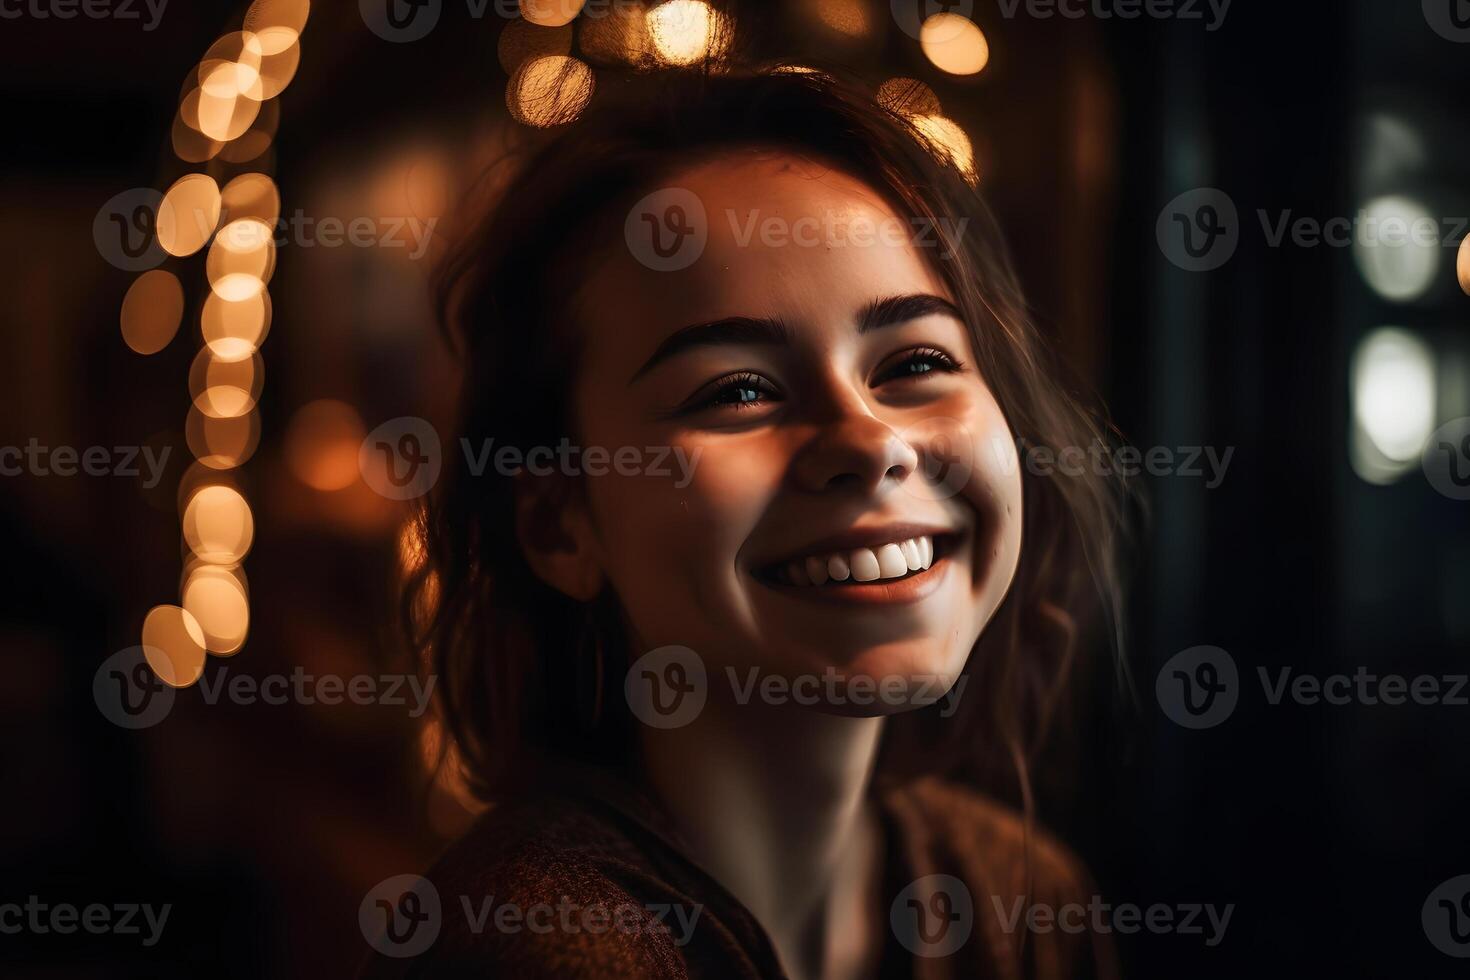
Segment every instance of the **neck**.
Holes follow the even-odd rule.
[[[694,723],[674,730],[642,729],[643,760],[648,782],[694,851],[693,857],[752,912],[770,936],[791,976],[846,976],[869,952],[841,945],[855,934],[868,935],[868,900],[877,881],[881,838],[868,803],[868,791],[883,725],[883,718],[849,718],[785,707],[728,704],[712,697]]]

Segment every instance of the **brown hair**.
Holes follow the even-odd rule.
[[[942,236],[963,231],[931,252],[973,334],[980,369],[1019,441],[1056,448],[1110,441],[1104,424],[1067,385],[1030,319],[1000,231],[976,190],[898,109],[880,107],[864,88],[824,73],[669,71],[603,80],[583,116],[518,153],[493,205],[458,238],[441,269],[438,298],[441,319],[466,362],[458,435],[528,449],[575,437],[569,407],[578,347],[567,305],[578,264],[621,235],[621,215],[672,170],[702,156],[752,147],[772,148],[822,160],[875,188],[902,216],[929,220]],[[406,584],[404,612],[413,647],[439,679],[440,715],[471,790],[488,799],[504,796],[553,759],[620,761],[630,750],[631,721],[618,696],[626,663],[614,597],[585,606],[553,590],[533,575],[516,542],[513,477],[471,474],[461,454],[447,454],[445,475],[420,515],[426,559]],[[1116,478],[1093,473],[1039,477],[1024,471],[1023,551],[1011,590],[969,657],[970,694],[947,720],[935,706],[891,718],[879,775],[893,779],[930,771],[980,783],[1014,770],[1028,799],[1027,762],[1042,744],[1091,611],[1101,610],[1117,647],[1120,594],[1118,555],[1127,492]],[[595,728],[578,706],[589,636],[603,643],[608,695]]]

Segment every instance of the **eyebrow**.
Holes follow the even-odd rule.
[[[736,345],[791,346],[794,334],[784,322],[776,318],[737,316],[683,327],[665,339],[629,380],[630,385],[665,361],[677,355],[699,347]],[[935,314],[944,314],[963,321],[960,311],[951,301],[932,294],[906,294],[877,299],[865,305],[859,313],[857,331],[861,334]]]

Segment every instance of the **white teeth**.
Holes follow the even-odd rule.
[[[828,580],[829,575],[827,562],[818,557],[807,557],[805,561],[805,568],[812,585],[822,585]]]
[[[875,548],[859,548],[825,557],[811,556],[788,563],[778,575],[794,585],[822,586],[829,581],[840,582],[851,580],[864,583],[885,579],[901,578],[911,572],[931,567],[934,559],[933,538],[920,536],[915,538],[881,545]]]
[[[850,553],[849,559],[854,580],[860,582],[874,581],[880,577],[880,565],[877,557],[871,549],[865,548],[857,548]]]
[[[885,544],[877,551],[877,560],[879,568],[879,575],[884,578],[895,578],[906,574],[908,569],[906,560],[898,544]]]

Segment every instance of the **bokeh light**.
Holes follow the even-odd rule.
[[[234,302],[244,301],[258,294],[273,275],[275,260],[274,232],[271,226],[256,218],[245,218],[232,221],[220,230],[208,252],[206,270],[211,289],[223,299]]]
[[[581,53],[595,64],[641,66],[653,60],[653,46],[649,35],[645,8],[636,3],[620,3],[613,5],[595,17],[584,17],[578,25],[577,42]]]
[[[160,246],[171,255],[183,257],[195,253],[208,241],[218,224],[221,206],[220,192],[216,183],[209,175],[195,173],[183,176],[168,189],[159,205],[156,221],[156,232]]]
[[[278,190],[273,180],[264,173],[247,173],[238,176],[225,185],[221,192],[222,218],[229,223],[244,218],[254,218],[270,226],[276,225],[280,215],[281,202]]]
[[[206,656],[204,632],[195,617],[185,609],[174,605],[159,605],[150,610],[144,619],[141,638],[146,660],[157,677],[171,687],[184,688],[194,684],[202,674]]]
[[[729,20],[702,0],[668,0],[646,12],[647,31],[656,57],[663,63],[674,66],[686,66],[721,58],[729,47],[731,36]]]
[[[1363,478],[1376,483],[1386,483],[1416,465],[1423,446],[1435,426],[1436,388],[1436,368],[1433,353],[1418,336],[1402,328],[1386,327],[1371,331],[1359,344],[1352,358],[1350,383],[1355,439],[1350,455],[1355,469]]]
[[[229,569],[204,564],[196,567],[188,575],[182,590],[182,605],[197,621],[209,652],[222,656],[232,655],[242,647],[248,633],[250,618],[248,598],[244,588]]]
[[[238,360],[258,350],[269,331],[272,315],[272,304],[268,290],[260,289],[243,299],[235,301],[225,299],[212,290],[206,298],[201,313],[201,332],[207,349],[219,358],[226,360]]]
[[[878,89],[877,98],[879,105],[891,112],[906,117],[939,115],[942,110],[940,100],[930,87],[921,81],[912,78],[896,77],[884,81]]]
[[[960,126],[949,118],[938,115],[919,115],[911,118],[910,122],[931,147],[936,154],[960,171],[972,181],[977,177],[972,144]]]
[[[854,39],[867,35],[871,31],[870,13],[869,8],[860,0],[815,0],[815,12],[819,22],[838,33]]]
[[[1457,256],[1457,276],[1460,287],[1466,294],[1470,294],[1470,236],[1467,236],[1460,244]]]
[[[989,61],[989,46],[983,33],[973,21],[958,13],[935,13],[923,22],[920,32],[920,41],[923,52],[934,66],[947,73],[957,75],[972,75],[981,71]]]
[[[253,543],[254,533],[253,514],[245,498],[233,487],[221,484],[201,486],[189,499],[185,507],[182,524],[184,540],[193,553],[210,564],[233,564],[242,561]]]
[[[525,21],[541,27],[554,28],[569,24],[577,15],[583,7],[585,0],[520,0],[520,12]]]
[[[550,127],[571,122],[582,112],[591,98],[595,85],[594,73],[587,64],[574,57],[551,55],[532,59],[526,62],[512,75],[507,88],[507,105],[513,117],[523,124],[539,127]]]
[[[260,425],[258,408],[243,416],[228,418],[213,418],[204,414],[192,404],[185,425],[185,438],[190,451],[200,463],[213,469],[224,470],[243,465],[254,453],[259,443]]]
[[[1383,298],[1399,302],[1408,302],[1423,296],[1429,289],[1439,271],[1440,259],[1439,225],[1420,201],[1404,195],[1387,195],[1370,200],[1364,207],[1353,245],[1354,256],[1360,272],[1370,287]]]
[[[539,27],[524,20],[516,20],[507,25],[500,33],[497,44],[497,56],[503,69],[509,74],[513,74],[522,64],[533,58],[558,55],[566,56],[570,53],[574,32],[570,25],[555,28]]]
[[[287,428],[285,450],[288,466],[297,478],[314,489],[327,492],[341,490],[355,483],[359,477],[359,454],[366,431],[360,415],[355,408],[343,402],[331,399],[321,399],[303,406],[296,412]]]
[[[123,301],[120,317],[122,338],[131,349],[140,354],[153,354],[167,346],[177,331],[183,317],[184,299],[181,283],[173,273],[162,269],[154,269],[141,274],[128,289]]]

